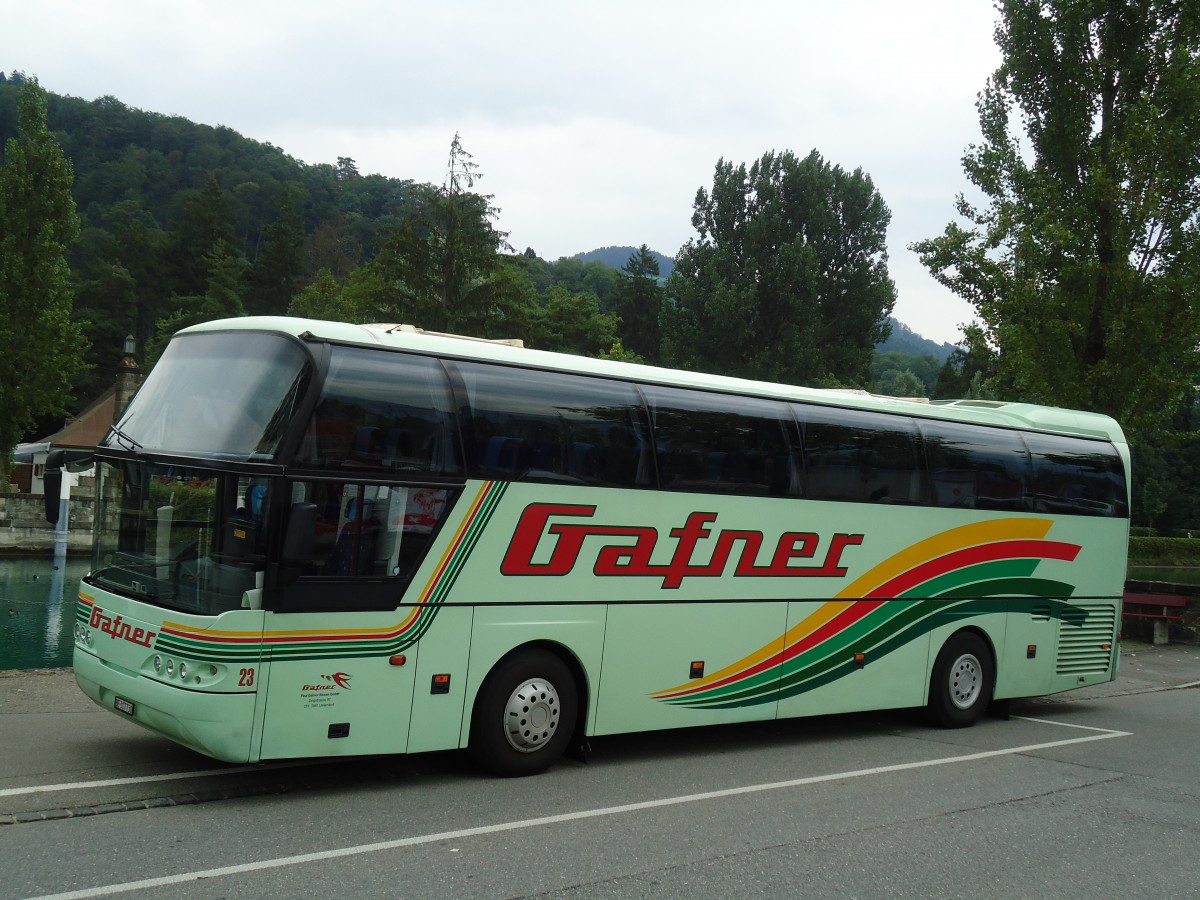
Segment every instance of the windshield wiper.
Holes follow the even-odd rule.
[[[124,444],[124,449],[131,450],[141,449],[142,445],[134,439],[123,432],[123,431],[114,424],[109,426],[109,436],[114,436]]]

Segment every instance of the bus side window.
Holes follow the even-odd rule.
[[[314,505],[316,510],[312,551],[309,558],[301,567],[302,575],[308,577],[389,579],[410,577],[423,559],[441,522],[451,505],[451,490],[445,488],[363,484],[314,481],[297,483],[292,497]]]
[[[1128,514],[1126,486],[1120,459],[1113,445],[1097,441],[1086,443],[1077,440],[1046,434],[1027,433],[1023,437],[1032,457],[1033,477],[1032,498],[1035,511],[1098,516],[1124,516]]]
[[[1030,473],[1029,455],[1018,433],[998,428],[940,421],[923,420],[921,426],[932,485],[934,504],[938,506],[1025,512],[1028,508]]]
[[[786,404],[770,400],[648,385],[644,390],[650,406],[662,488],[668,490],[697,491],[757,496],[795,496],[799,480],[794,477],[796,456],[795,427]]]
[[[916,504],[925,503],[928,494],[919,432],[914,421],[906,416],[883,415],[857,410],[830,410],[812,406],[794,405],[794,409],[801,423],[806,490],[805,496],[814,499],[861,502]]]
[[[383,353],[367,349],[335,347],[323,393],[309,423],[294,462],[332,472],[416,472],[457,475],[462,473],[460,446],[450,388],[441,365],[435,361],[400,353]],[[370,477],[364,474],[345,477]]]
[[[477,478],[620,487],[653,487],[653,468],[649,455],[645,415],[639,394],[632,385],[595,377],[516,369],[477,363],[447,363],[465,394],[472,437],[467,441],[468,469]]]

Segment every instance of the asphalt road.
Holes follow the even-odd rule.
[[[53,896],[240,897],[787,897],[1200,898],[1200,648],[1125,646],[1118,682],[1060,696],[1013,704],[1010,720],[988,719],[968,731],[938,731],[908,712],[868,714],[594,740],[588,762],[567,760],[534,779],[500,780],[479,775],[457,754],[246,768],[222,766],[157,738],[94,706],[76,690],[69,673],[0,675],[0,898]]]

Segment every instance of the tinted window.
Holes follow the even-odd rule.
[[[1128,516],[1126,485],[1123,468],[1116,450],[1111,444],[1095,441],[1084,441],[1046,434],[1025,434],[1025,440],[1032,458],[1033,484],[1031,495],[1034,510],[1041,512],[1110,516]]]
[[[437,526],[451,505],[452,493],[445,488],[423,487],[404,487],[355,483],[311,481],[293,483],[292,502],[316,505],[315,521],[309,558],[299,562],[302,575],[340,578],[408,579],[425,556]]]
[[[310,421],[296,463],[332,470],[346,470],[444,474],[461,474],[457,435],[448,383],[439,363],[424,358],[375,350],[335,347],[321,398]]]
[[[644,390],[650,407],[661,485],[663,489],[780,496],[797,494],[799,488],[793,452],[794,425],[785,404],[751,398],[649,386]]]
[[[529,480],[616,487],[653,486],[653,472],[641,399],[633,385],[596,378],[457,362],[449,365],[464,389],[470,411],[471,433],[467,448],[468,462],[472,474],[480,478]]]
[[[918,433],[914,422],[907,417],[884,415],[855,410],[833,410],[797,405],[792,408],[800,422],[803,448],[805,495],[811,499],[911,504],[926,502],[927,496]]]
[[[946,422],[923,421],[921,427],[929,469],[934,503],[939,506],[1015,511],[1025,511],[1028,507],[1027,495],[1031,472],[1028,454],[1020,434],[1001,429]]]

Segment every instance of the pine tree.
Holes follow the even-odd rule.
[[[6,483],[10,451],[39,416],[66,413],[74,377],[83,370],[86,341],[79,325],[71,321],[73,297],[65,252],[78,233],[78,219],[71,191],[72,167],[46,126],[47,97],[34,78],[25,82],[21,95],[17,136],[8,140],[0,173],[0,336],[0,482]]]

